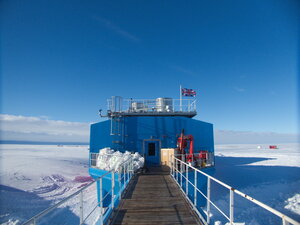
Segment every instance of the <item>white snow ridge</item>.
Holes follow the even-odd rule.
[[[294,196],[286,200],[287,206],[286,204],[285,208],[295,213],[300,215],[300,194],[295,194]]]

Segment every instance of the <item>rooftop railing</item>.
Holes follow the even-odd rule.
[[[165,113],[192,112],[196,112],[196,99],[176,99],[168,98],[146,99],[125,99],[115,96],[108,100],[108,110],[111,112],[135,113]]]

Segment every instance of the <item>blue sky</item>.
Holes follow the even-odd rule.
[[[124,97],[143,98],[169,97],[178,98],[179,85],[197,90],[198,114],[196,118],[213,123],[216,129],[240,131],[294,133],[298,133],[298,88],[299,62],[298,53],[300,3],[296,0],[251,0],[237,1],[59,1],[1,1],[1,56],[2,114],[47,118],[51,120],[72,121],[85,123],[99,120],[97,110],[106,106],[106,99],[113,95],[119,95]]]

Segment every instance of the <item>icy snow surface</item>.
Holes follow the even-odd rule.
[[[0,223],[11,224],[21,224],[31,217],[73,193],[93,180],[88,173],[88,161],[89,155],[88,146],[66,146],[44,145],[11,145],[1,144],[0,149]],[[78,215],[78,203],[70,201],[65,207],[64,215],[71,222],[65,224],[72,224],[79,223]],[[90,193],[84,193],[86,198],[90,200],[90,204],[95,203],[93,188],[91,188]]]
[[[73,193],[91,181],[88,172],[88,160],[89,156],[88,146],[66,146],[44,145],[2,145],[0,147],[0,223],[13,224],[20,224],[34,215]],[[268,149],[268,145],[262,145],[259,150],[257,145],[216,145],[216,171],[214,176],[228,184],[299,221],[300,221],[299,209],[300,179],[300,155],[299,144],[278,144],[279,149]],[[281,224],[281,220],[251,203],[235,195],[235,221],[247,224]],[[64,218],[60,218],[60,222],[67,224],[79,224],[78,202],[72,201],[64,209]],[[217,195],[212,197],[214,202],[228,213],[229,199],[228,190],[212,185],[212,195],[216,191]],[[90,190],[83,194],[89,199],[84,203],[92,205],[96,201],[95,190]],[[216,212],[212,210],[214,221],[224,225],[228,222]]]
[[[99,154],[97,160],[97,164],[96,164],[99,169],[106,170],[108,171],[113,170],[117,172],[120,168],[121,164],[127,161],[131,158],[133,159],[133,164],[135,172],[139,168],[143,167],[144,163],[144,158],[138,153],[137,152],[133,154],[128,151],[124,153],[119,152],[109,148],[104,148],[100,150],[99,149]]]
[[[244,144],[234,145],[215,145],[216,165],[216,170],[214,176],[233,187],[289,216],[295,220],[300,221],[300,216],[299,211],[293,209],[299,205],[299,198],[289,199],[300,193],[300,153],[299,144],[278,144],[278,149],[268,149],[269,145],[250,145]],[[246,224],[282,224],[281,220],[267,211],[255,205],[236,195],[234,196],[235,209],[234,216],[236,222],[246,222]],[[219,194],[217,198],[213,198],[217,206],[225,210],[229,216],[229,195],[228,190],[217,185],[212,185],[212,189]],[[216,222],[223,221],[219,224],[225,224],[227,221],[214,210],[213,211],[214,217]],[[294,205],[289,207],[285,205]]]

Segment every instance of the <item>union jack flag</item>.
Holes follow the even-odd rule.
[[[193,97],[196,96],[196,91],[192,89],[183,88],[181,89],[182,95],[183,96]]]

